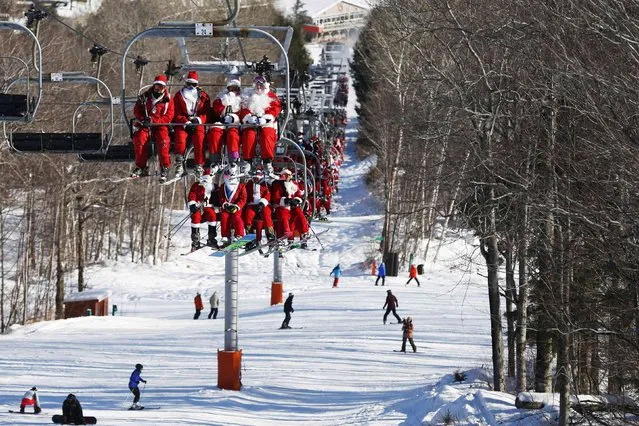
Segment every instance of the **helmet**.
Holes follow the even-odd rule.
[[[33,391],[37,391],[37,387],[35,386],[34,386],[30,389]]]
[[[136,369],[137,370],[141,370],[143,369],[143,365],[138,363],[138,365],[137,363],[135,367]]]
[[[412,322],[412,318],[410,316],[406,318],[406,322]]]
[[[386,293],[392,293],[390,289],[386,291],[388,292]]]

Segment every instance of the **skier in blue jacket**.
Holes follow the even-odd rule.
[[[147,381],[143,379],[140,375],[143,368],[143,364],[136,364],[135,369],[132,373],[130,377],[129,383],[129,387],[130,391],[134,394],[134,398],[133,403],[130,409],[142,409],[143,407],[137,403],[140,401],[140,391],[138,387],[140,382],[147,383]]]
[[[376,287],[381,277],[382,281],[382,284],[380,285],[384,286],[385,285],[385,281],[386,271],[384,262],[381,262],[378,268],[377,274],[377,278],[375,284]]]
[[[334,277],[333,288],[337,287],[339,282],[339,278],[341,277],[342,273],[342,271],[339,264],[331,271],[331,272],[329,275]]]

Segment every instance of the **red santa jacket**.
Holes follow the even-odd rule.
[[[240,120],[239,115],[241,108],[241,104],[242,100],[241,96],[237,96],[233,91],[224,90],[217,95],[212,104],[210,122],[223,122],[224,117],[229,111],[229,115],[233,118],[233,123],[239,123]]]
[[[242,123],[247,123],[248,118],[254,115],[267,119],[268,123],[263,127],[276,127],[275,119],[278,117],[281,111],[281,104],[279,99],[275,93],[269,90],[267,93],[261,94],[257,93],[253,90],[248,92],[242,101],[242,107],[239,113],[239,117]]]
[[[206,123],[209,109],[210,107],[210,99],[207,93],[197,87],[195,91],[188,90],[186,87],[176,93],[173,100],[174,104],[174,116],[173,121],[176,123],[186,123],[190,121],[190,117],[194,116],[198,119],[200,124]]]
[[[284,206],[290,209],[290,207],[286,204],[285,200],[288,198],[293,198],[297,197],[301,199],[302,193],[296,184],[292,181],[287,181],[277,179],[279,180],[274,180],[271,186],[271,203],[275,205]]]
[[[244,207],[247,201],[247,194],[246,187],[243,183],[239,183],[232,189],[225,184],[220,185],[218,195],[219,193],[219,201],[224,208],[224,203],[228,203],[235,204],[241,209]]]
[[[151,118],[152,123],[171,123],[174,115],[174,106],[173,101],[169,93],[165,91],[164,95],[156,100],[152,94],[152,88],[142,94],[136,103],[133,111],[135,118],[139,121],[144,120],[147,116]]]
[[[261,203],[265,205],[265,206],[269,204],[271,197],[270,191],[267,184],[264,182],[258,183],[250,182],[246,184],[247,200],[247,204],[256,204]]]

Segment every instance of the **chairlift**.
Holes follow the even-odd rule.
[[[26,79],[25,90],[19,93],[8,93],[10,86],[5,88],[5,93],[0,93],[0,122],[16,122],[31,123],[35,118],[42,94],[42,53],[41,46],[35,34],[28,28],[18,23],[14,22],[0,21],[0,29],[7,29],[21,32],[33,39],[33,67],[30,67],[27,61],[15,56],[0,56],[0,58],[12,60],[19,63],[18,70],[21,70],[16,74],[22,74],[26,76],[30,76],[30,71],[38,72],[36,77]],[[30,84],[35,82],[35,88]]]
[[[79,104],[73,115],[72,132],[68,133],[26,132],[10,132],[8,136],[10,147],[17,152],[26,153],[37,153],[60,154],[87,152],[103,152],[107,150],[113,137],[114,122],[113,109],[114,102],[110,91],[104,82],[94,77],[86,75],[82,72],[56,72],[39,77],[41,82],[55,84],[63,83],[82,84],[100,84],[108,94],[108,100],[98,100]],[[101,105],[107,107],[107,118],[101,117],[101,131],[88,133],[75,132],[75,124],[77,115],[80,109],[86,106],[91,106],[98,109],[102,113]],[[9,88],[18,83],[27,83],[36,80],[24,77],[13,80],[8,86]],[[106,123],[108,129],[104,128]]]

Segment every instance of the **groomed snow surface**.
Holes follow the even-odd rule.
[[[217,349],[224,349],[224,259],[209,257],[205,249],[185,257],[190,243],[188,224],[173,239],[171,261],[161,265],[120,263],[94,267],[86,274],[91,288],[112,291],[110,301],[120,308],[116,316],[79,318],[12,327],[9,333],[0,336],[0,425],[50,424],[51,415],[61,413],[61,403],[69,392],[77,395],[87,415],[97,417],[99,425],[406,425],[451,423],[457,425],[524,425],[553,424],[555,405],[541,411],[525,411],[514,408],[514,396],[489,391],[491,356],[485,269],[477,257],[476,243],[470,234],[450,231],[443,240],[431,241],[430,254],[442,243],[437,259],[416,259],[426,267],[418,289],[414,282],[407,286],[407,265],[402,266],[399,277],[387,277],[386,287],[376,286],[364,259],[377,248],[372,239],[381,233],[380,208],[363,184],[363,177],[375,161],[354,159],[354,119],[346,131],[350,141],[330,223],[314,223],[315,232],[330,229],[320,236],[324,249],[315,241],[310,245],[318,251],[293,250],[285,254],[283,273],[285,294],[295,293],[291,330],[278,330],[283,318],[282,305],[270,306],[273,259],[254,255],[240,257],[239,346],[243,350],[242,391],[217,389]],[[402,328],[391,315],[387,324],[381,323],[386,290],[390,288],[399,300],[398,315],[413,317],[418,353],[400,353]],[[144,365],[141,403],[147,407],[160,406],[159,410],[127,411],[133,399],[127,387],[129,376],[137,362]],[[9,409],[17,410],[23,393],[34,385],[39,388],[43,413],[37,416],[7,413]],[[208,298],[215,291],[222,295],[219,319],[208,321]],[[198,290],[202,293],[206,308],[199,320],[193,321],[193,298]],[[338,262],[345,271],[338,288],[332,288],[331,270]],[[454,380],[455,371],[467,373],[462,383]],[[178,223],[188,212],[176,211],[173,220]]]

